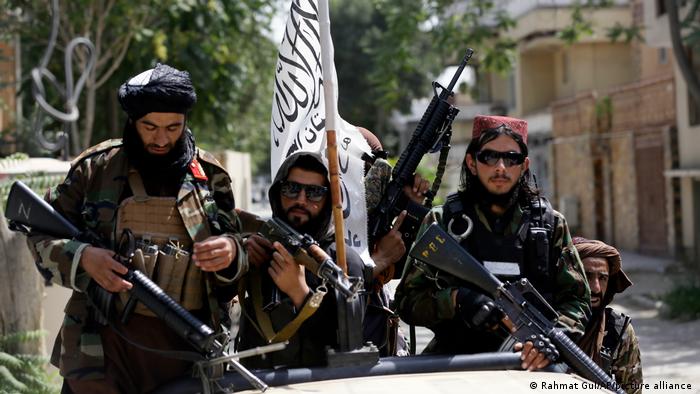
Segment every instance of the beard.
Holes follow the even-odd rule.
[[[299,205],[293,205],[285,211],[286,222],[300,233],[312,235],[316,239],[316,234],[323,225],[323,219],[321,215],[312,216],[311,212]],[[291,216],[291,211],[295,209],[304,211],[308,218],[308,220],[304,223],[301,222],[301,218],[297,216]]]
[[[195,148],[194,138],[191,132],[187,129],[184,130],[181,136],[175,143],[168,153],[163,155],[157,155],[149,153],[146,149],[133,123],[134,122],[128,121],[124,129],[123,138],[124,147],[130,164],[136,168],[144,179],[147,189],[149,184],[170,185],[177,185],[178,189],[180,183],[188,169],[189,164],[194,156]]]
[[[496,205],[501,207],[507,209],[514,205],[518,199],[520,186],[520,178],[507,193],[499,194],[495,194],[491,192],[485,187],[477,176],[469,173],[468,178],[469,187],[464,191],[468,198],[477,203],[483,208],[490,212],[491,205]]]

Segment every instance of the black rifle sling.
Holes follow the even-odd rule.
[[[431,208],[435,197],[441,185],[443,175],[445,171],[450,149],[451,148],[450,143],[452,131],[451,128],[451,120],[446,127],[448,128],[443,137],[437,169],[434,181],[432,187],[425,200],[425,207]]]

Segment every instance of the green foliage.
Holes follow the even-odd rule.
[[[557,37],[561,39],[566,43],[570,45],[579,41],[583,38],[593,34],[593,22],[584,16],[584,11],[589,11],[607,8],[614,6],[614,1],[610,0],[587,0],[584,2],[578,1],[573,4],[571,23],[563,29],[557,33]],[[643,27],[633,24],[627,27],[616,21],[614,26],[607,29],[606,36],[613,42],[620,40],[629,43],[635,40],[643,42],[644,40],[641,34]]]
[[[600,99],[596,100],[595,107],[596,117],[607,116],[612,112],[612,101],[610,96],[605,96]]]
[[[15,181],[20,180],[39,195],[43,195],[48,188],[54,186],[59,183],[64,179],[65,175],[61,174],[46,174],[40,173],[33,173],[29,176],[24,175],[7,177],[0,182],[0,212],[4,209],[9,192],[12,185]],[[22,152],[18,152],[4,158],[0,158],[0,171],[6,168],[14,165],[29,158],[27,154]],[[0,338],[0,349],[5,345],[4,339]]]
[[[200,145],[211,150],[231,149],[252,152],[254,164],[264,170],[269,164],[269,125],[276,47],[267,37],[276,0],[162,0],[150,2],[91,0],[60,1],[62,19],[58,44],[49,66],[52,72],[62,79],[62,53],[65,42],[85,32],[100,47],[103,55],[113,51],[115,57],[98,62],[95,120],[95,130],[89,145],[108,138],[120,137],[124,118],[115,99],[117,89],[127,78],[153,66],[160,61],[190,72],[198,94],[198,102],[188,121]],[[30,69],[39,63],[47,44],[51,18],[47,0],[1,0],[21,10],[22,22],[20,30],[24,52],[23,74],[28,75]],[[34,105],[31,95],[24,93],[25,107],[31,109]],[[118,49],[127,44],[123,61],[118,58]],[[105,26],[103,35],[94,33],[99,25]],[[81,98],[80,109],[84,111],[86,94]],[[23,85],[23,92],[30,92],[28,80]],[[86,113],[81,111],[81,118],[85,119]]]
[[[698,47],[700,44],[700,21],[698,17],[698,12],[700,9],[700,0],[694,0],[691,5],[688,12],[680,23],[680,28],[686,33],[682,38],[684,44],[690,47]]]
[[[331,0],[331,25],[335,50],[335,61],[339,82],[339,110],[341,115],[351,123],[368,128],[378,135],[386,148],[391,149],[391,129],[387,121],[392,110],[408,111],[412,100],[432,94],[431,80],[447,66],[461,60],[467,46],[476,50],[472,63],[481,63],[485,68],[498,71],[508,70],[512,66],[515,43],[506,39],[500,34],[514,26],[515,22],[504,13],[498,13],[493,2],[481,0],[467,2],[454,0]],[[495,18],[484,18],[488,14],[493,14]]]
[[[272,85],[276,60],[276,45],[269,40],[265,34],[270,25],[273,11],[272,0],[211,1],[181,1],[170,6],[159,25],[154,26],[151,39],[135,43],[131,58],[147,67],[148,63],[156,59],[190,71],[198,93],[198,102],[190,117],[190,123],[199,144],[209,150],[232,149],[251,153],[255,171],[267,171],[269,164],[269,138]]]
[[[613,27],[609,29],[606,35],[612,42],[616,42],[621,39],[626,43],[630,43],[636,40],[641,42],[645,41],[641,33],[642,30],[640,26],[635,25],[629,26],[625,26],[617,22]]]
[[[583,13],[583,6],[578,1],[574,6],[571,18],[572,19],[571,24],[557,33],[558,37],[569,45],[579,41],[585,36],[589,36],[593,34],[593,26],[591,21],[584,18]]]
[[[38,340],[45,335],[45,331],[28,331],[0,336],[0,393],[42,393],[51,394],[60,392],[60,380],[56,373],[48,373],[46,369],[48,361],[44,356],[17,354],[14,350],[18,344]]]
[[[694,284],[682,285],[675,288],[663,297],[664,300],[669,307],[669,317],[672,318],[687,320],[691,320],[700,318],[700,286],[696,283]]]

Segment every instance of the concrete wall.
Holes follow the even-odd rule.
[[[612,234],[607,234],[606,238],[618,248],[629,250],[637,250],[639,246],[638,217],[638,211],[635,164],[633,133],[629,132],[617,135],[610,140],[610,154],[611,186],[611,198],[609,202],[612,206],[611,212]]]
[[[577,44],[559,51],[555,57],[556,93],[556,99],[570,97],[579,92],[604,89],[629,83],[637,79],[630,45],[621,43],[592,43],[590,44]],[[568,78],[565,83],[563,76],[564,62],[568,62]]]
[[[603,239],[625,249],[640,250],[640,215],[646,214],[637,197],[644,190],[636,190],[640,177],[656,177],[661,188],[665,183],[662,173],[669,165],[667,161],[658,164],[658,170],[651,174],[638,172],[636,152],[649,139],[669,144],[666,135],[675,122],[675,114],[673,80],[670,75],[599,92],[595,91],[552,103],[554,147],[555,189],[556,202],[577,200],[580,223],[579,230],[581,235]],[[604,97],[610,97],[612,118],[609,123],[602,122],[595,110],[596,103],[600,104]],[[660,200],[653,209],[663,217],[672,217],[671,206]],[[593,163],[595,159],[602,160],[602,174],[594,174]],[[603,229],[596,227],[596,220],[603,220]],[[600,192],[596,197],[596,181]],[[660,225],[666,225],[668,221],[662,220]],[[602,213],[603,217],[595,217]]]
[[[551,31],[560,30],[571,24],[571,7],[550,7],[540,6],[518,17],[518,22],[516,27],[508,32],[507,35],[517,41],[519,41],[538,34],[544,31]],[[595,21],[593,28],[594,32],[592,36],[583,37],[583,41],[596,41],[605,40],[606,29],[613,26],[618,22],[625,26],[630,24],[632,16],[627,5],[621,5],[592,11],[588,10],[584,12],[584,17],[589,19]]]
[[[555,97],[556,82],[554,79],[554,57],[551,52],[541,51],[534,51],[521,54],[519,61],[520,82],[519,86],[520,98],[518,101],[520,114],[529,114],[542,108],[546,108]]]

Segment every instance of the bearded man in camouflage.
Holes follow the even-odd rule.
[[[37,236],[30,238],[30,247],[36,255],[40,270],[55,283],[74,290],[65,310],[64,322],[55,344],[51,360],[65,378],[63,392],[92,393],[149,392],[166,382],[189,373],[193,363],[138,348],[134,345],[157,350],[191,350],[190,346],[139,302],[127,323],[122,323],[119,318],[132,285],[120,276],[127,273],[127,268],[114,259],[121,236],[131,231],[135,238],[133,264],[194,315],[216,327],[221,308],[236,293],[232,286],[239,273],[246,270],[247,259],[239,235],[240,224],[234,205],[229,176],[212,155],[196,147],[192,133],[186,126],[187,114],[197,99],[189,74],[160,63],[155,67],[132,78],[120,87],[117,98],[128,116],[122,139],[106,141],[82,153],[74,162],[64,182],[49,191],[45,198],[55,209],[78,227],[94,231],[108,248],[101,248],[74,240]],[[96,317],[100,315],[88,302],[86,292],[89,283],[94,282],[108,291],[119,294],[113,303],[118,317],[110,319],[110,325],[98,324]]]
[[[643,380],[639,343],[629,317],[608,306],[612,302],[615,294],[621,293],[633,284],[622,269],[620,253],[617,249],[600,241],[574,237],[573,242],[583,263],[588,282],[591,290],[591,303],[593,312],[585,333],[578,345],[607,373],[614,377],[617,383],[628,393],[640,393]]]
[[[476,116],[472,136],[462,164],[461,184],[458,192],[447,197],[445,205],[434,208],[426,217],[418,236],[433,222],[437,222],[492,273],[505,282],[527,277],[559,314],[558,324],[573,338],[581,337],[590,312],[590,291],[586,282],[582,265],[572,244],[567,224],[563,217],[529,185],[529,162],[527,146],[527,124],[524,120],[497,116]],[[406,323],[429,327],[436,334],[424,352],[451,354],[496,351],[509,335],[498,323],[503,316],[495,307],[492,300],[475,287],[442,272],[438,274],[428,266],[409,259],[397,289],[395,300],[399,314]],[[551,361],[544,355],[552,351],[551,346],[537,348],[529,341],[524,344],[516,343],[513,350],[522,350],[522,368],[531,370],[545,367]]]

